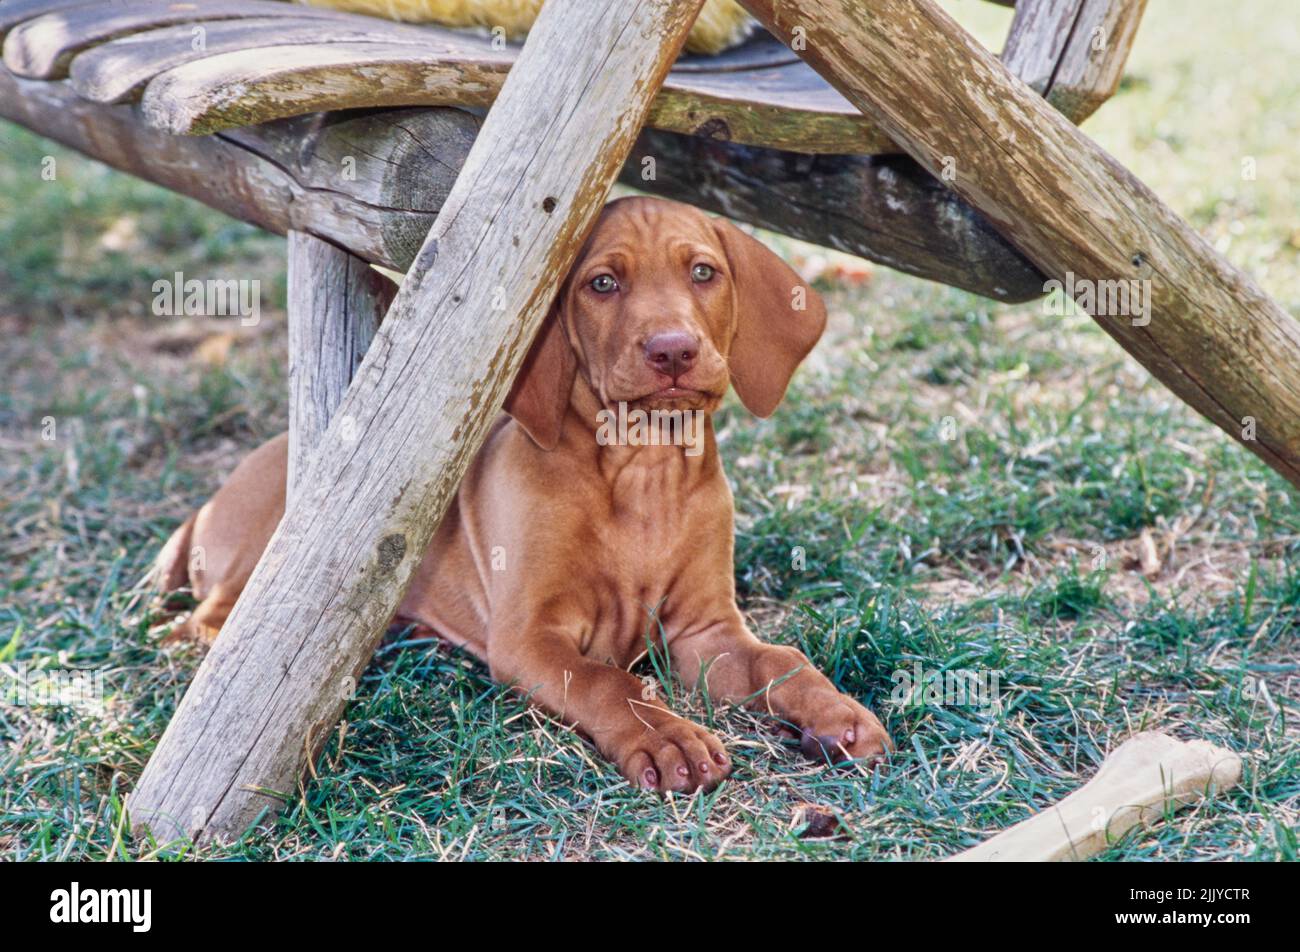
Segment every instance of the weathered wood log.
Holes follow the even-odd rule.
[[[370,262],[402,272],[409,267],[467,155],[482,120],[461,110],[437,108],[295,118],[202,138],[174,137],[143,126],[133,106],[96,105],[78,97],[66,84],[20,80],[0,68],[0,117],[8,118],[119,169],[157,183],[279,235],[295,229],[314,234]],[[734,215],[750,223],[865,257],[898,269],[1003,301],[1023,301],[1042,295],[1044,278],[973,210],[908,160],[862,157],[817,157],[697,140],[647,129],[621,178],[626,184]],[[647,156],[655,156],[658,170],[653,182],[644,178]]]
[[[949,183],[1047,275],[1071,291],[1110,335],[1177,395],[1300,487],[1300,324],[1228,262],[1133,175],[1039,97],[930,0],[743,0],[745,6],[776,34],[789,39],[797,26],[807,39],[804,58],[936,176],[947,170]]]
[[[20,80],[0,68],[0,115],[119,169],[197,199],[225,213],[280,235],[295,229],[315,234],[370,262],[403,272],[409,267],[469,151],[482,120],[461,110],[438,108],[359,116],[330,115],[321,126],[313,116],[198,139],[171,136],[145,127],[133,106],[101,106],[81,99],[66,84]]]
[[[1009,35],[1001,57],[1006,66],[1076,124],[1082,122],[1117,91],[1147,0],[1023,0],[1017,5]]]
[[[599,213],[658,89],[702,5],[702,0],[585,0],[546,5],[443,208],[271,541],[128,800],[133,829],[150,828],[157,837],[238,835],[265,810],[275,811],[291,792],[305,762],[319,751],[398,603],[463,474],[481,443],[569,266]]]
[[[1109,846],[1135,826],[1153,824],[1168,813],[1232,788],[1241,780],[1242,758],[1236,753],[1201,740],[1184,742],[1157,731],[1135,734],[1108,755],[1091,781],[1058,803],[996,835],[981,844],[947,859],[951,862],[1043,862],[1087,859]]]
[[[287,312],[289,369],[289,406],[288,493],[292,496],[338,405],[342,400],[396,293],[394,284],[361,259],[321,239],[299,231],[290,231],[288,238],[288,289]]]
[[[742,221],[858,255],[903,272],[948,284],[1005,302],[1020,302],[1043,297],[1046,278],[963,200],[906,156],[846,156],[804,155],[647,130],[641,135],[621,178],[625,184],[700,206]]]

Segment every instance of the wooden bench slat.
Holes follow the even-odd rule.
[[[165,71],[148,83],[141,100],[142,113],[151,126],[176,134],[202,134],[312,112],[372,106],[437,105],[488,106],[508,74],[508,61],[450,55],[441,50],[383,42],[360,44],[307,44],[278,46],[272,51],[255,48],[217,54]]]
[[[25,21],[49,13],[81,6],[100,5],[95,0],[0,0],[0,41],[12,29]]]
[[[123,36],[162,26],[253,17],[281,17],[333,21],[356,18],[335,11],[265,0],[134,0],[129,4],[106,3],[101,3],[74,6],[27,19],[11,29],[4,41],[4,64],[18,76],[34,79],[60,79],[66,77],[69,63],[75,54],[94,45]]]
[[[737,73],[672,75],[653,104],[648,122],[651,127],[709,138],[809,153],[856,154],[898,153],[892,141],[802,61],[792,65]]]
[[[450,34],[457,48],[378,42],[288,44],[276,47],[272,56],[254,48],[218,53],[165,70],[146,85],[141,105],[150,124],[175,134],[202,134],[314,111],[411,105],[487,106],[494,100],[515,57],[515,49],[472,51],[461,34]],[[686,72],[671,74],[650,113],[650,126],[671,131],[813,153],[868,153],[896,151],[878,129],[801,62],[778,67],[720,73]]]
[[[197,49],[191,23],[152,29],[100,43],[75,56],[68,71],[76,91],[93,102],[112,103],[137,100],[150,79],[164,71],[220,53],[285,45],[400,42],[422,45],[430,56],[438,49],[430,46],[431,35],[448,47],[461,44],[469,55],[494,56],[490,44],[471,34],[448,33],[437,28],[417,27],[360,17],[356,22],[326,23],[313,19],[255,17],[207,23],[203,46]],[[707,83],[710,76],[730,77],[745,71],[747,80],[773,88],[782,107],[807,109],[822,99],[824,107],[838,117],[856,112],[783,45],[770,37],[715,56],[685,56],[674,66],[673,75],[708,97],[716,93],[723,99],[737,100],[735,82]],[[494,54],[510,63],[518,51],[511,47],[507,55]],[[789,69],[783,83],[775,68]],[[796,91],[806,90],[802,104]]]
[[[716,54],[685,54],[673,65],[672,74],[695,73],[728,73],[789,65],[801,62],[800,58],[784,44],[765,33],[761,33],[739,47]]]
[[[55,79],[70,75],[75,89],[92,102],[115,103],[144,99],[150,121],[174,134],[203,134],[247,124],[323,110],[410,105],[488,106],[494,99],[520,50],[514,45],[496,49],[486,37],[427,25],[414,25],[270,0],[134,0],[128,5],[92,0],[5,0],[23,7],[10,17],[19,21],[4,43],[4,62],[15,75],[31,79]],[[816,153],[876,153],[896,151],[876,127],[778,41],[764,37],[715,57],[687,56],[678,63],[651,111],[652,127],[711,138]],[[194,24],[203,24],[202,43],[196,43]]]
[[[427,52],[431,49],[426,31],[410,28],[403,31],[389,31],[383,23],[378,30],[364,25],[325,23],[311,19],[269,18],[253,18],[208,23],[203,48],[195,49],[191,23],[129,35],[86,50],[73,58],[69,71],[70,80],[76,92],[92,102],[120,103],[139,99],[149,81],[167,70],[214,55],[252,48],[265,49],[281,45],[300,45],[306,43],[386,42],[419,44]]]

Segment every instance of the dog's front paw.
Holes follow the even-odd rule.
[[[861,762],[870,767],[882,762],[893,749],[893,744],[880,721],[871,711],[847,695],[827,691],[821,698],[812,701],[806,714],[800,721],[800,746],[805,755],[820,762],[834,764],[849,760]]]
[[[716,786],[730,773],[731,763],[721,742],[708,730],[682,718],[672,716],[628,739],[619,755],[614,758],[624,776],[635,786],[664,793],[671,792],[689,793],[699,789],[709,790]]]

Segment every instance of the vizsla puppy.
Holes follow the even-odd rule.
[[[765,246],[725,221],[710,219],[690,207],[661,200],[628,197],[608,205],[560,292],[499,417],[430,544],[397,616],[477,655],[496,678],[587,735],[633,784],[664,792],[713,787],[731,771],[727,753],[713,733],[675,714],[627,670],[654,643],[666,648],[675,671],[688,686],[700,685],[717,701],[746,703],[798,727],[809,756],[879,760],[891,746],[882,725],[866,707],[842,693],[795,648],[763,643],[750,632],[736,604],[733,569],[733,500],[723,472],[710,416],[731,384],[748,410],[765,417],[777,409],[793,372],[823,332],[826,311],[818,295]],[[259,448],[239,465],[227,482],[170,540],[158,560],[166,588],[190,586],[201,603],[181,631],[204,640],[215,637],[284,512],[287,437],[282,435]]]

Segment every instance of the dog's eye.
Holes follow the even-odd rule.
[[[715,274],[715,269],[707,264],[701,263],[694,266],[691,273],[693,281],[700,283],[708,282]]]
[[[610,293],[618,288],[617,282],[610,274],[601,274],[594,278],[590,283],[590,287],[598,293],[602,294],[606,294]]]

